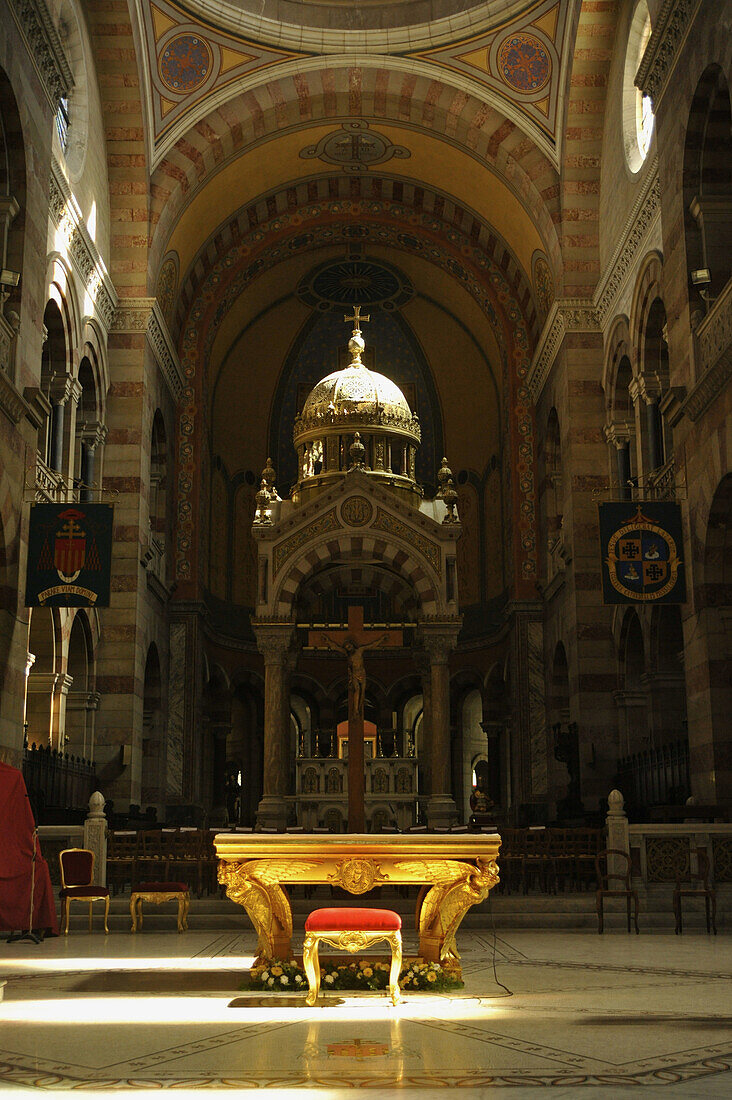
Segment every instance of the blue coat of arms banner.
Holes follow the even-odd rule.
[[[35,504],[31,506],[26,587],[26,606],[65,606],[70,607],[109,606],[110,592],[113,505],[74,503],[70,504]]]
[[[599,504],[603,596],[604,604],[646,602],[682,604],[686,599],[686,587],[682,553],[682,530],[679,504],[663,502],[620,503],[615,502]]]

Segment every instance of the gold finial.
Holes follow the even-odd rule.
[[[370,314],[361,315],[361,307],[355,304],[353,316],[344,316],[344,322],[353,322],[354,326],[353,332],[348,344],[348,349],[351,356],[351,361],[348,367],[363,367],[361,355],[365,348],[365,342],[361,333],[360,324],[363,321],[370,322]]]

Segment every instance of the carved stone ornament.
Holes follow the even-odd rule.
[[[18,424],[22,418],[28,411],[28,405],[6,374],[0,370],[0,408],[13,425]]]
[[[51,217],[64,239],[70,260],[82,278],[85,288],[99,318],[108,331],[112,325],[118,301],[118,297],[103,260],[85,224],[81,210],[69,187],[59,163],[52,157],[49,181],[49,210]]]
[[[154,354],[156,362],[175,400],[180,400],[183,394],[184,380],[181,365],[160,306],[155,298],[140,298],[132,300],[128,300],[116,309],[110,328],[111,333],[145,333],[148,342]]]
[[[660,217],[660,184],[658,176],[658,156],[648,166],[642,189],[626,221],[623,232],[607,267],[607,271],[600,283],[594,299],[601,324],[613,319],[616,313],[615,303],[632,270],[637,258],[646,252],[645,242],[653,226]]]
[[[347,499],[341,506],[340,512],[342,521],[349,526],[354,527],[362,527],[369,523],[373,514],[373,506],[365,497],[355,496]]]
[[[40,77],[45,92],[55,112],[61,98],[66,97],[74,84],[73,74],[56,31],[52,17],[44,0],[14,0],[8,5],[26,43],[32,61]]]
[[[600,313],[592,300],[565,298],[555,300],[546,322],[527,377],[527,382],[533,401],[537,401],[548,378],[565,336],[569,332],[600,333]]]
[[[695,15],[701,4],[701,0],[665,0],[655,19],[652,33],[637,73],[635,83],[645,95],[650,96],[656,114],[663,95],[669,83],[679,55]]]

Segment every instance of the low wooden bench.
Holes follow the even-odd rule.
[[[316,1002],[320,989],[319,945],[322,940],[337,948],[352,953],[366,949],[383,940],[389,944],[392,956],[388,987],[388,992],[394,1005],[400,1001],[399,978],[402,962],[401,917],[394,911],[381,909],[339,908],[317,909],[309,915],[305,924],[305,937],[303,945],[303,963],[309,985],[307,1004],[311,1006]]]

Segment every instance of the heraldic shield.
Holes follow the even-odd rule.
[[[106,504],[79,503],[75,504],[34,504],[31,510],[29,533],[28,566],[26,582],[26,606],[46,605],[55,606],[107,606],[109,602],[113,506]]]
[[[613,503],[600,505],[600,531],[602,551],[603,595],[605,603],[659,602],[683,603],[686,597],[683,564],[679,555],[681,544],[681,519],[678,504],[645,502],[638,505]]]

